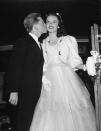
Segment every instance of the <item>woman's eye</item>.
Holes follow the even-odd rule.
[[[56,23],[56,21],[53,21],[53,23]]]

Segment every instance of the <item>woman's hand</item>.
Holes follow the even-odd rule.
[[[86,71],[86,65],[82,64],[79,65],[74,68],[74,70],[78,70],[79,69],[85,71]]]

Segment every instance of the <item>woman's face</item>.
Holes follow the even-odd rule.
[[[57,32],[59,22],[57,17],[53,15],[51,15],[47,17],[46,22],[47,29],[49,33]]]

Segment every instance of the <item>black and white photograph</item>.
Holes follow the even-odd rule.
[[[101,8],[101,0],[0,0],[0,131],[101,131]]]

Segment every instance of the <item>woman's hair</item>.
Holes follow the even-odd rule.
[[[33,24],[37,23],[39,20],[38,18],[42,16],[41,15],[40,13],[32,13],[28,15],[27,16],[24,20],[24,26],[28,33],[29,32],[32,30]]]
[[[59,13],[50,13],[46,14],[46,20],[48,16],[53,16],[57,17],[59,23],[58,23],[57,36],[57,37],[66,36],[67,34],[65,31],[63,21]]]
[[[58,27],[59,27],[57,31],[57,37],[66,36],[67,34],[65,31],[62,19],[59,13],[50,13],[46,14],[45,18],[47,19],[48,16],[56,16],[59,22]],[[46,39],[49,35],[48,31],[47,33],[42,34],[39,38],[39,41],[42,43],[44,39]]]

